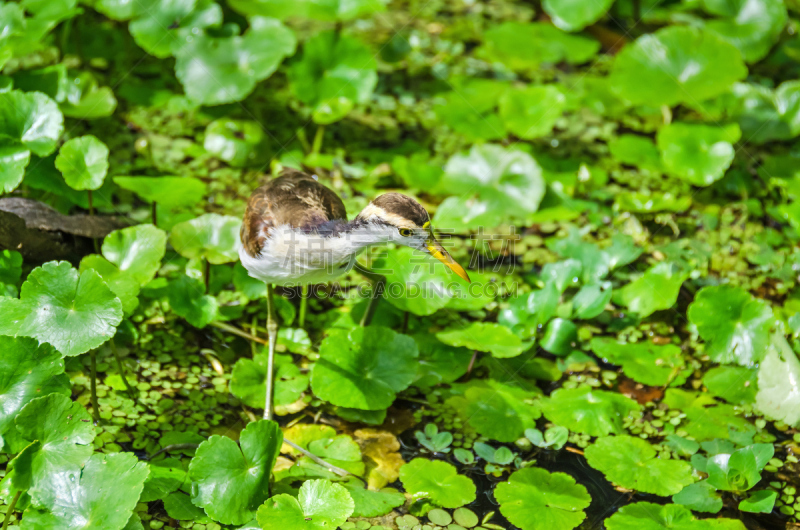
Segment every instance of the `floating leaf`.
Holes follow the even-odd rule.
[[[269,420],[260,420],[251,423],[241,432],[239,444],[224,436],[214,435],[200,445],[189,467],[189,475],[192,481],[192,502],[204,509],[206,513],[216,521],[226,524],[240,525],[252,519],[260,505],[268,498],[270,475],[280,450],[283,436],[277,423]]]
[[[204,143],[205,150],[235,167],[243,167],[262,162],[265,149],[266,137],[262,128],[257,122],[249,120],[218,119],[212,122],[206,127]]]
[[[708,482],[718,490],[729,491],[747,491],[756,485],[761,479],[760,473],[774,454],[774,448],[772,444],[755,444],[735,450],[731,453],[719,453],[708,458],[705,471],[708,475]]]
[[[243,36],[213,37],[203,34],[196,36],[176,51],[175,73],[189,98],[204,105],[217,105],[241,100],[253,91],[257,83],[269,77],[286,57],[295,51],[296,39],[292,31],[277,20],[253,16],[249,21],[251,26]]]
[[[563,30],[572,32],[581,30],[585,27],[599,20],[609,8],[614,0],[603,0],[599,1],[589,0],[543,0],[542,7],[550,17],[554,25]]]
[[[123,315],[121,303],[96,272],[88,270],[80,274],[67,262],[49,262],[33,270],[21,287],[21,299],[0,298],[0,313],[6,317],[0,324],[0,333],[13,336],[29,336],[51,344],[65,356],[74,356],[98,347],[114,335],[116,326],[120,323]]]
[[[222,19],[222,10],[218,4],[209,0],[172,0],[168,1],[154,0],[136,0],[135,19],[129,25],[129,31],[135,42],[147,52],[159,58],[167,58],[175,51],[180,49],[185,43],[198,35],[204,28],[221,25]]]
[[[238,260],[239,232],[241,222],[238,218],[216,214],[205,214],[192,220],[176,224],[172,229],[170,237],[170,242],[178,253],[187,258],[192,259],[202,258],[215,265],[232,262]]]
[[[116,266],[103,257],[99,255],[92,254],[84,257],[81,261],[78,272],[82,273],[88,270],[92,270],[98,274],[113,293],[121,302],[124,315],[130,315],[138,306],[139,301],[138,297],[140,290],[140,285],[131,277],[125,274]]]
[[[396,393],[406,389],[412,382],[416,374],[417,347],[412,338],[378,326],[356,328],[349,331],[334,329],[322,343],[319,350],[320,359],[314,366],[311,376],[312,389],[317,396],[336,405],[366,410],[376,410],[388,408],[394,400]]]
[[[57,528],[67,530],[80,530],[86,528],[101,530],[118,530],[124,527],[129,519],[138,500],[148,473],[147,464],[139,461],[132,453],[117,453],[113,454],[94,454],[87,462],[82,471],[74,472],[55,473],[42,485],[47,488],[46,498],[65,499],[51,508],[36,509],[33,505],[24,511],[21,528],[25,530],[33,530],[43,528]]]
[[[190,177],[173,177],[169,176],[155,177],[121,177],[113,177],[114,182],[122,188],[132,191],[147,201],[156,203],[160,206],[170,209],[177,209],[196,205],[202,201],[206,194],[206,186],[201,180]]]
[[[590,344],[590,349],[607,362],[620,365],[627,376],[640,383],[651,386],[665,386],[674,380],[683,368],[684,364],[681,348],[673,344],[663,345],[656,345],[649,341],[634,343],[621,343],[609,338],[593,338]]]
[[[622,305],[644,318],[659,310],[669,309],[675,304],[681,285],[689,276],[689,272],[669,262],[660,262],[646,271],[642,276],[614,292],[611,299],[616,303]]]
[[[183,275],[169,283],[168,294],[170,305],[175,314],[184,318],[192,325],[198,328],[203,328],[216,318],[218,314],[218,305],[216,299],[212,296],[205,294],[205,289],[203,284],[200,280]]]
[[[723,508],[723,502],[721,496],[714,487],[705,480],[687,486],[678,493],[672,496],[673,502],[690,508],[691,510],[710,513],[717,513]]]
[[[401,310],[410,312],[416,315],[425,316],[432,314],[446,305],[453,295],[453,285],[458,282],[439,261],[407,246],[390,251],[373,263],[372,270],[380,274],[384,274],[386,279],[386,291],[393,294],[384,298],[391,304]]]
[[[140,498],[140,502],[148,502],[163,499],[168,495],[178,490],[184,483],[187,477],[187,472],[184,465],[179,459],[173,458],[166,458],[162,460],[148,462],[148,466],[150,471],[146,481]]]
[[[657,143],[666,172],[697,186],[707,186],[721,179],[733,161],[735,152],[733,145],[741,138],[741,132],[737,124],[732,124],[722,127],[716,127],[699,124],[679,123],[672,123],[660,129],[657,135]]]
[[[263,530],[313,530],[323,528],[336,528],[343,524],[354,511],[354,503],[345,487],[326,480],[309,480],[304,482],[300,488],[297,498],[287,494],[283,494],[275,496],[266,501],[258,510],[257,517],[258,522]]]
[[[719,95],[747,75],[747,70],[738,52],[734,47],[715,35],[695,28],[683,26],[671,26],[640,37],[632,44],[623,48],[614,61],[610,81],[622,96],[635,104],[655,106],[666,105],[672,106],[680,103],[700,101]]]
[[[549,24],[539,23],[504,22],[487,30],[484,34],[484,44],[478,49],[477,54],[487,60],[500,62],[513,70],[529,70],[537,68],[541,63],[552,64],[563,62],[578,64],[588,61],[599,51],[600,43],[592,39],[580,36],[570,35]]]
[[[6,145],[0,147],[0,192],[5,193],[9,193],[15,190],[22,181],[25,173],[25,169],[28,165],[30,161],[31,151],[20,145]]]
[[[755,402],[758,386],[758,369],[734,366],[720,366],[709,369],[703,377],[703,383],[711,394],[726,400],[732,404],[751,404]]]
[[[489,140],[495,140],[505,137],[506,133],[505,126],[495,110],[501,97],[508,89],[508,83],[489,79],[457,78],[450,83],[453,90],[442,95],[440,104],[438,99],[434,100],[436,116],[446,125],[470,141]]]
[[[562,114],[566,103],[566,99],[563,93],[554,85],[544,85],[542,86],[531,86],[523,89],[509,90],[501,97],[499,104],[499,111],[507,129],[518,137],[524,139],[533,139],[545,136],[551,133],[553,127]]]
[[[58,140],[63,130],[63,117],[56,103],[42,92],[24,92],[17,90],[0,92],[0,137],[2,141],[2,145],[11,147],[21,145],[26,149],[41,157],[47,156],[54,152],[58,144]]]
[[[21,490],[27,489],[34,503],[38,506],[52,506],[58,501],[49,485],[51,478],[61,474],[70,474],[79,475],[82,467],[92,454],[93,448],[91,444],[95,437],[95,430],[90,417],[82,405],[61,394],[52,394],[32,400],[18,414],[15,421],[19,433],[24,439],[39,442],[38,446],[27,455],[30,460],[30,478],[27,485],[19,484],[19,470],[12,476],[12,485]]]
[[[740,288],[728,285],[704,287],[697,294],[687,313],[689,320],[696,326],[701,337],[706,341],[705,352],[712,360],[722,363],[733,363],[749,366],[759,362],[766,355],[770,340],[770,331],[775,321],[768,302],[755,298]]]
[[[568,320],[560,318],[555,318],[550,321],[546,328],[540,344],[542,348],[555,355],[563,356],[571,352],[573,345],[578,341],[578,329],[576,325]]]
[[[446,508],[457,508],[476,500],[476,489],[472,480],[465,476],[459,475],[455,467],[443,461],[433,461],[422,458],[415,458],[400,469],[400,478],[407,493],[411,495],[413,499],[427,499],[436,505]]]
[[[770,418],[781,421],[789,425],[800,426],[800,361],[795,353],[783,337],[776,334],[772,340],[772,344],[760,365],[758,376],[758,389],[755,406],[758,411]]]
[[[585,450],[588,463],[605,474],[607,479],[625,488],[663,496],[676,494],[695,481],[690,463],[681,460],[657,458],[657,453],[646,440],[626,435],[600,438]]]
[[[101,187],[107,173],[109,165],[108,161],[109,151],[105,144],[92,135],[69,139],[61,148],[55,160],[56,167],[62,174],[67,184],[75,190],[95,190]]]
[[[142,286],[152,280],[159,269],[166,250],[166,233],[150,224],[144,224],[113,231],[104,239],[102,247],[103,256],[118,267],[120,271],[133,278]]]
[[[578,526],[586,517],[584,511],[590,504],[591,498],[584,486],[577,484],[574,478],[565,473],[551,473],[541,468],[529,467],[513,472],[506,482],[499,483],[494,490],[494,496],[500,504],[500,511],[509,521],[523,530],[569,530]]]
[[[267,366],[268,356],[262,353],[254,356],[253,360],[244,358],[238,360],[234,366],[230,383],[230,392],[249,406],[257,408],[263,408],[265,403]],[[297,401],[308,387],[309,377],[301,373],[299,368],[293,363],[290,356],[280,355],[276,357],[276,367],[274,394],[274,401],[276,406],[286,406]]]
[[[739,502],[738,508],[742,511],[753,513],[772,513],[778,493],[779,492],[771,490],[762,490],[754,492],[750,497]]]
[[[787,21],[787,9],[780,0],[740,0],[732,2],[717,0],[706,0],[701,3],[707,12],[723,18],[708,20],[703,27],[739,49],[747,62],[755,62],[763,59],[778,40]]]
[[[468,423],[480,434],[502,442],[513,442],[522,436],[526,429],[535,427],[535,422],[541,415],[539,403],[532,400],[542,393],[533,392],[491,380],[486,383],[473,383],[465,389],[463,396],[455,396],[447,400],[447,404],[455,408],[464,422]]]
[[[382,0],[328,0],[324,2],[320,2],[313,0],[229,0],[231,8],[245,15],[258,15],[274,17],[282,20],[292,17],[326,21],[345,21],[369,15],[375,12],[383,11],[385,7]]]
[[[288,73],[291,88],[296,97],[302,102],[315,108],[321,105],[329,105],[331,100],[344,98],[356,103],[365,103],[371,95],[377,83],[376,63],[372,50],[358,39],[341,34],[336,31],[326,31],[317,34],[306,41],[300,58],[289,67]]]
[[[203,509],[192,504],[190,496],[181,492],[174,492],[167,495],[163,502],[165,510],[170,517],[177,520],[184,520],[195,521],[199,523],[210,523],[211,519],[206,514]]]
[[[620,434],[623,430],[623,422],[628,418],[637,418],[641,413],[641,408],[635,401],[620,394],[602,390],[594,390],[587,386],[571,389],[562,388],[554,391],[548,399],[543,400],[542,411],[549,420],[574,432],[579,432],[593,436],[605,436],[609,434]]]
[[[447,345],[436,339],[434,335],[424,334],[417,334],[413,336],[419,350],[418,371],[414,385],[422,388],[431,387],[444,382],[452,382],[459,378],[466,373],[472,353],[464,348]]]
[[[703,393],[687,391],[680,389],[668,389],[662,401],[672,409],[680,410],[686,416],[680,426],[687,434],[699,442],[716,439],[726,439],[734,433],[749,434],[755,433],[755,428],[747,419],[743,418],[733,406],[719,403],[710,395]]]
[[[698,520],[692,515],[691,511],[684,507],[676,504],[660,505],[647,502],[639,502],[623,506],[620,510],[605,521],[606,530],[665,530],[669,529],[678,530],[745,530],[744,524],[739,521],[721,518],[710,520]]]
[[[540,290],[512,298],[509,302],[509,307],[501,310],[498,316],[498,323],[510,328],[523,339],[530,339],[535,336],[539,328],[552,318],[555,314],[561,294],[555,282],[547,282],[544,287]]]
[[[4,435],[8,429],[14,429],[14,419],[22,408],[33,399],[50,394],[69,395],[70,387],[69,379],[64,373],[64,363],[61,359],[61,355],[49,345],[45,344],[38,345],[35,340],[28,338],[14,338],[0,335],[0,349],[3,353],[0,357],[0,426],[0,436]]]
[[[526,350],[529,345],[525,343],[508,328],[499,324],[483,322],[472,322],[466,328],[449,331],[443,331],[436,334],[437,339],[446,344],[456,347],[465,347],[477,351],[491,352],[494,357],[501,358],[514,357]]]

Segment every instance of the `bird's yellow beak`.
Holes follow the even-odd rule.
[[[460,277],[469,283],[471,281],[467,273],[462,266],[457,263],[438,241],[432,237],[426,242],[426,247],[431,255],[443,263]]]

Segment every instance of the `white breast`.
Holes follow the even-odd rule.
[[[303,285],[328,282],[348,272],[355,264],[358,253],[372,243],[352,233],[325,237],[316,233],[308,233],[285,225],[271,229],[265,245],[258,257],[253,257],[240,247],[239,254],[242,264],[252,277],[267,283],[283,286]]]

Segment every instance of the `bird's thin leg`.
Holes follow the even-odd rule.
[[[363,267],[359,264],[355,264],[355,269],[373,282],[373,286],[371,298],[360,322],[360,326],[363,327],[369,325],[377,307],[378,301],[382,295],[384,286],[386,281],[385,277],[369,270]]]
[[[274,359],[278,328],[277,320],[275,314],[275,307],[273,297],[274,287],[267,283],[267,300],[268,316],[267,320],[268,342],[268,360],[266,380],[266,385],[265,406],[263,419],[273,420],[273,398],[274,376]]]
[[[304,327],[307,310],[309,289],[309,285],[303,285],[301,289],[301,298],[299,311],[298,322],[298,326],[302,328]]]

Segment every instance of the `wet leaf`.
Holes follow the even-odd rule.
[[[545,11],[550,17],[554,25],[565,31],[573,32],[578,31],[600,19],[610,7],[614,0],[604,0],[597,2],[590,0],[544,0],[541,5]]]
[[[686,102],[702,101],[722,93],[747,75],[747,70],[737,50],[731,45],[709,32],[689,27],[673,26],[642,36],[618,54],[613,65],[610,81],[620,95],[635,104],[655,106],[666,105],[671,106]]]
[[[507,129],[519,138],[526,139],[533,139],[548,135],[564,110],[566,99],[559,89],[552,85],[534,86],[524,89],[509,90],[500,98],[499,111]]]
[[[398,334],[386,328],[372,326],[365,328],[356,328],[349,331],[332,330],[320,346],[320,359],[314,366],[311,376],[312,389],[317,396],[336,405],[366,410],[377,410],[387,408],[394,400],[396,393],[406,389],[416,376],[416,360],[418,353],[416,345],[411,337]]]
[[[140,498],[140,502],[148,502],[163,499],[168,495],[178,490],[185,483],[187,476],[187,472],[180,460],[173,458],[167,458],[157,461],[152,461],[148,463],[149,473]]]
[[[29,336],[51,344],[65,356],[74,356],[99,346],[113,336],[122,318],[122,306],[120,301],[106,285],[98,274],[89,269],[80,274],[66,262],[50,262],[33,270],[22,285],[20,299],[0,298],[0,312],[6,316],[0,324],[0,333],[15,336]]]
[[[606,361],[614,364],[621,365],[626,375],[643,384],[653,386],[665,386],[677,378],[685,364],[680,347],[672,344],[664,345],[656,345],[649,341],[634,343],[621,343],[609,338],[593,338],[590,344],[591,351]]]
[[[178,253],[187,258],[192,259],[202,258],[213,264],[220,264],[232,262],[238,260],[239,234],[241,222],[238,218],[216,214],[205,214],[192,220],[176,224],[172,229],[170,236],[170,242]]]
[[[772,513],[778,493],[777,491],[765,490],[755,491],[749,498],[741,500],[738,506],[741,511],[752,513]]]
[[[745,366],[751,366],[763,359],[767,352],[770,341],[770,331],[775,322],[769,303],[753,297],[742,289],[728,285],[704,287],[697,294],[687,313],[689,320],[696,326],[701,337],[706,341],[705,352],[712,360],[722,363],[734,363]]]
[[[565,473],[550,473],[543,469],[530,467],[514,472],[506,482],[498,483],[493,494],[500,504],[500,511],[509,521],[523,530],[569,530],[578,526],[586,517],[584,511],[592,500],[585,487],[576,483],[575,479]]]
[[[377,517],[385,515],[405,503],[405,496],[392,488],[386,488],[380,491],[372,491],[364,488],[362,483],[356,479],[343,484],[348,491],[354,503],[353,517]]]
[[[68,499],[68,502],[61,502],[49,509],[45,508],[39,509],[32,506],[25,510],[21,529],[32,530],[42,528],[58,528],[66,530],[78,530],[91,527],[100,530],[118,530],[125,526],[136,504],[148,473],[147,464],[139,461],[132,453],[118,453],[114,454],[93,454],[81,472],[72,471],[51,475],[45,485],[48,491],[42,495],[49,498]]]
[[[708,520],[698,520],[692,515],[691,511],[684,507],[676,504],[660,505],[647,502],[639,502],[624,506],[615,514],[605,521],[606,526],[608,530],[660,530],[664,529],[685,530],[745,530],[745,526],[739,521],[721,518]]]
[[[735,152],[733,145],[741,138],[741,131],[736,123],[723,127],[714,127],[705,125],[684,123],[673,123],[660,129],[657,135],[657,142],[665,171],[670,174],[687,181],[696,186],[707,186],[721,179],[733,161]]]
[[[773,444],[754,444],[736,450],[731,453],[720,453],[709,457],[706,463],[706,471],[709,484],[719,490],[728,491],[746,491],[755,486],[761,478],[760,473],[774,454]]]
[[[585,450],[588,463],[605,474],[606,478],[624,488],[664,496],[677,494],[686,486],[695,482],[690,463],[681,460],[657,458],[656,450],[652,448],[649,442],[632,436],[623,435],[600,438]]]
[[[476,500],[476,489],[472,480],[467,477],[458,474],[455,467],[445,462],[436,460],[432,461],[422,458],[415,458],[400,469],[400,478],[407,493],[411,494],[413,499],[427,499],[436,505],[446,508],[457,508]]]
[[[453,296],[454,284],[459,281],[436,259],[408,247],[401,247],[390,251],[373,263],[372,271],[385,275],[386,279],[385,291],[392,294],[384,298],[392,305],[403,311],[408,311],[419,316],[430,315],[445,306]]]
[[[42,157],[47,156],[54,152],[58,144],[58,140],[63,130],[63,117],[56,103],[42,92],[24,92],[17,90],[0,92],[0,137],[3,146],[14,147],[21,146],[37,155]]]
[[[440,332],[436,334],[437,339],[446,344],[456,347],[465,347],[469,349],[492,353],[493,357],[501,358],[514,357],[526,350],[529,344],[525,343],[508,328],[498,324],[483,322],[474,322],[462,329]]]
[[[168,286],[168,295],[170,306],[177,315],[183,317],[192,325],[198,328],[203,328],[218,317],[218,305],[215,298],[206,294],[203,283],[197,279],[182,275],[177,279],[170,282]]]
[[[782,336],[775,335],[765,357],[761,363],[758,374],[758,389],[755,406],[758,411],[770,418],[782,421],[790,425],[800,425],[800,360]]]
[[[263,408],[265,403],[267,364],[267,355],[262,353],[255,356],[252,360],[244,358],[238,360],[234,366],[230,386],[231,393],[247,405],[256,408]],[[297,401],[308,387],[309,383],[309,377],[301,373],[299,368],[292,361],[291,356],[280,355],[276,357],[276,371],[275,375],[274,400],[275,406],[286,406]]]
[[[623,432],[622,426],[625,418],[637,418],[641,413],[641,407],[634,401],[622,395],[602,390],[595,390],[588,387],[582,387],[573,389],[559,389],[552,393],[550,397],[542,401],[542,411],[549,420],[574,432],[579,432],[595,436],[605,436],[609,434],[619,434]]]
[[[723,502],[721,496],[714,487],[705,480],[687,486],[678,493],[672,496],[672,501],[677,504],[683,505],[695,511],[710,513],[717,513],[723,508]]]
[[[203,508],[210,517],[225,524],[242,524],[252,519],[260,505],[268,498],[270,474],[280,450],[283,436],[277,423],[267,420],[260,420],[249,424],[241,433],[239,444],[226,437],[214,435],[200,445],[189,467],[189,475],[192,481],[192,503]]]
[[[69,395],[70,391],[69,379],[64,373],[64,364],[59,353],[49,345],[45,344],[38,345],[34,339],[0,336],[0,349],[3,353],[0,359],[0,394],[0,437],[9,429],[14,429],[14,419],[23,407],[35,398],[50,395]]]
[[[131,14],[138,15],[129,25],[129,31],[135,42],[147,52],[159,58],[167,58],[206,28],[220,25],[222,21],[222,10],[219,4],[209,0],[145,0],[141,1],[137,0]]]
[[[206,127],[204,143],[205,150],[235,167],[243,167],[263,162],[265,151],[266,136],[261,126],[256,121],[244,120],[219,119],[212,122]]]
[[[622,305],[644,318],[659,310],[669,309],[675,304],[681,285],[689,276],[689,272],[669,262],[662,262],[653,266],[637,279],[614,292],[611,299],[616,303]]]
[[[711,394],[725,400],[734,405],[754,403],[758,389],[758,369],[732,366],[719,366],[708,370],[703,378],[703,383]]]
[[[103,256],[120,269],[123,273],[132,278],[142,286],[152,280],[161,266],[161,261],[166,251],[166,233],[150,224],[143,224],[114,231],[104,238],[102,248]]]
[[[125,177],[121,176],[112,178],[116,184],[125,189],[132,191],[147,201],[157,203],[159,207],[174,209],[191,206],[200,203],[206,195],[206,185],[198,179],[190,177],[173,177],[169,176],[155,177]]]
[[[310,480],[303,483],[301,487],[297,498],[284,494],[275,496],[266,501],[258,510],[257,519],[263,530],[310,530],[322,528],[335,528],[344,523],[354,510],[354,503],[347,489],[340,485],[326,480]]]
[[[734,433],[755,433],[755,427],[746,419],[737,414],[737,409],[730,405],[719,403],[711,396],[707,394],[679,389],[668,389],[663,400],[670,408],[680,410],[686,417],[681,424],[681,428],[685,430],[687,434],[699,442],[710,440],[717,438],[726,439]]]
[[[108,161],[109,151],[103,142],[91,135],[69,139],[61,148],[58,155],[55,159],[56,168],[61,172],[67,184],[75,190],[95,190],[101,187],[107,173],[109,165]]]
[[[705,0],[701,3],[707,12],[722,17],[710,20],[705,25],[706,29],[714,33],[739,49],[747,62],[755,62],[765,57],[777,41],[787,21],[787,11],[783,3],[777,0],[761,0],[751,1],[739,0],[732,2],[717,0]]]

